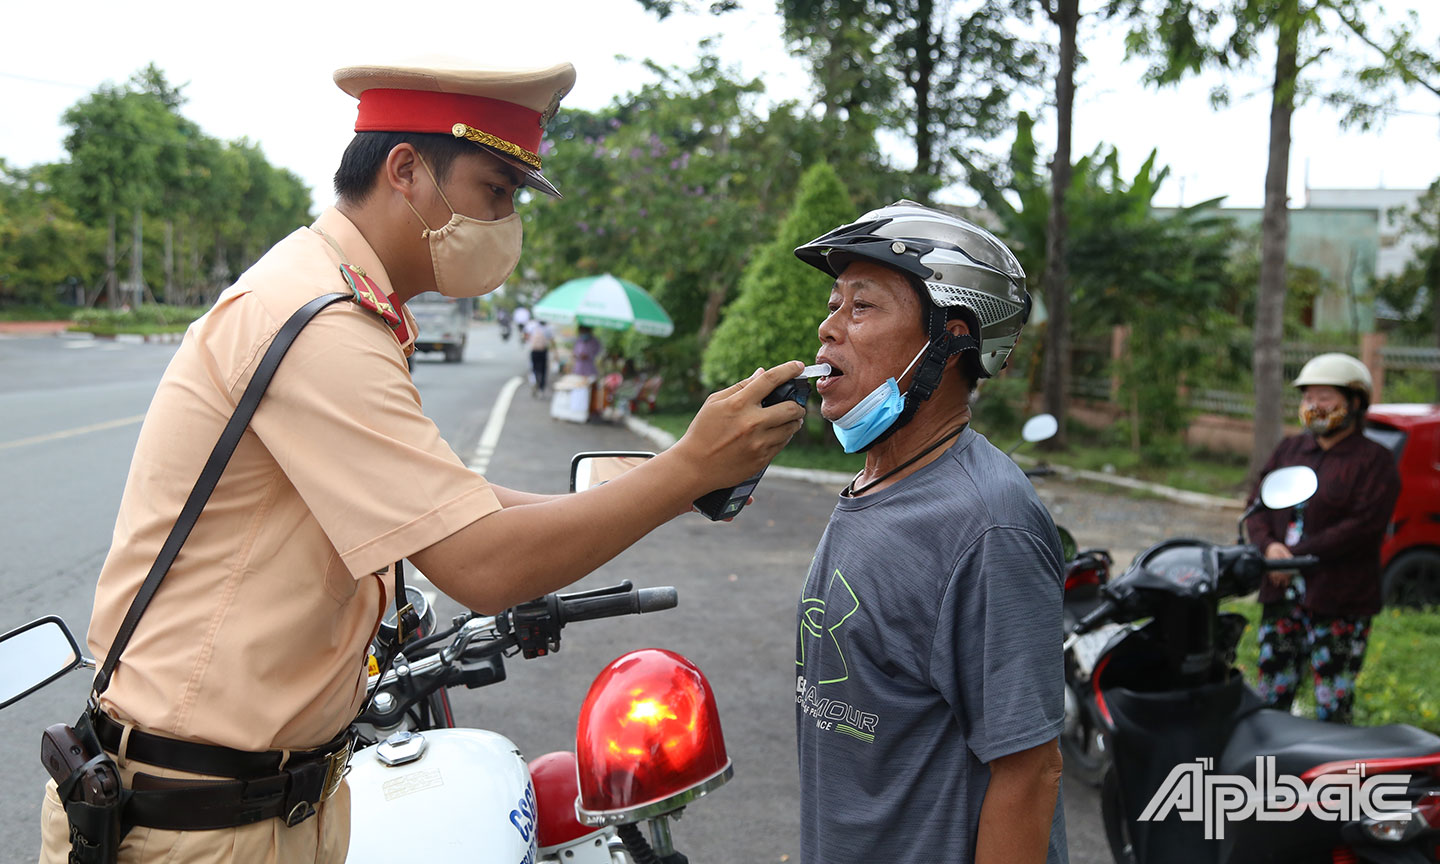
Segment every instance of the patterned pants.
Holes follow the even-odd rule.
[[[1366,616],[1322,616],[1310,614],[1293,602],[1265,603],[1259,630],[1259,674],[1257,690],[1270,706],[1289,711],[1307,664],[1313,679],[1317,718],[1323,721],[1349,724],[1352,717],[1355,679],[1361,669],[1370,631],[1370,618]]]

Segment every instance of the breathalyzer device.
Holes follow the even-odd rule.
[[[767,470],[763,467],[758,473],[734,486],[713,491],[697,499],[693,503],[696,509],[712,521],[735,517],[740,512]],[[792,401],[803,407],[807,404],[810,391],[810,378],[828,375],[831,370],[828,364],[818,364],[804,368],[801,376],[784,382],[761,401],[762,406],[768,407],[787,400]]]

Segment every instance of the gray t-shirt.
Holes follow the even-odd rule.
[[[991,760],[1054,740],[1063,725],[1062,553],[1054,524],[1021,470],[982,436],[967,428],[940,458],[885,490],[838,502],[812,562],[798,611],[796,712],[801,788],[801,864],[909,861],[972,861]],[[1057,795],[1047,863],[1068,862],[1062,805]]]

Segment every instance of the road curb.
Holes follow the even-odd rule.
[[[1241,500],[1184,490],[1153,483],[1122,475],[1091,471],[1052,463],[1044,463],[1064,479],[1097,482],[1143,492],[1181,503],[1209,509],[1224,509],[1243,510],[1246,504]],[[1037,465],[1041,462],[1031,457],[1017,454],[1012,457],[1021,464]]]
[[[673,435],[631,415],[626,414],[624,418],[624,425],[632,432],[644,438],[659,450],[664,450],[674,445],[677,439]]]
[[[123,344],[173,344],[181,342],[184,336],[184,332],[143,334],[137,333],[96,334],[85,332],[64,333],[63,338],[88,339],[117,342]]]
[[[1057,464],[1049,464],[1062,479],[1091,481],[1143,492],[1180,503],[1203,508],[1244,510],[1244,501],[1179,489],[1124,476],[1079,469]],[[853,479],[852,475],[842,472],[775,466],[770,466],[766,475],[804,481],[824,485],[846,485]],[[675,443],[676,437],[632,415],[627,415],[624,421],[627,428],[649,441],[660,450],[667,449]],[[1037,464],[1037,460],[1018,454],[1015,459],[1022,464]]]

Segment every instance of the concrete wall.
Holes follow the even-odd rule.
[[[1380,211],[1374,208],[1309,207],[1291,210],[1287,260],[1292,264],[1313,268],[1335,287],[1317,298],[1312,326],[1318,331],[1365,333],[1374,329],[1373,303],[1368,297],[1380,250]],[[1223,208],[1218,212],[1231,218],[1242,228],[1259,228],[1263,212],[1257,208]]]
[[[1414,233],[1406,233],[1402,230],[1403,216],[1393,212],[1398,208],[1412,209],[1426,190],[1422,189],[1306,189],[1306,208],[1354,208],[1375,209],[1379,218],[1380,249],[1377,257],[1376,274],[1380,278],[1397,274],[1413,259],[1424,238]]]

